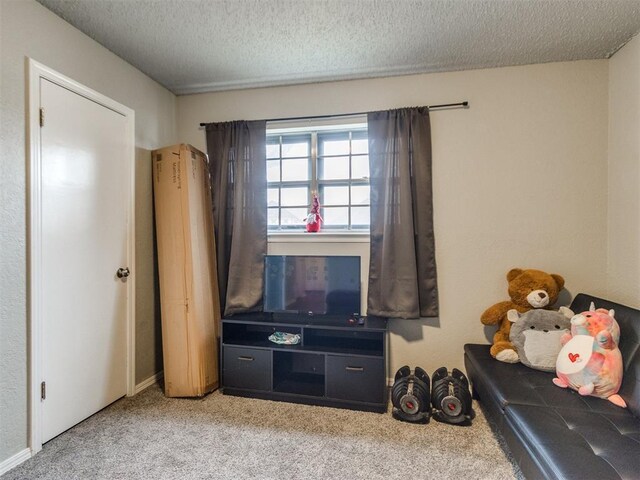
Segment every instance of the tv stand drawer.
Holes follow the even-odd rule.
[[[227,387],[259,390],[263,390],[267,391],[271,390],[272,354],[271,350],[224,346],[223,371],[223,386]]]
[[[384,403],[385,384],[384,363],[383,358],[373,358],[344,355],[326,355],[327,390],[326,394],[328,398],[376,403]]]

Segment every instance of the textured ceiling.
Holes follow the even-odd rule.
[[[640,30],[640,0],[64,0],[37,0],[42,4],[177,94],[311,82],[585,59],[607,58]]]

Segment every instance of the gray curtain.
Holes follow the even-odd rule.
[[[430,121],[428,107],[420,107],[368,113],[368,128],[371,193],[371,251],[368,296],[368,315],[398,318],[438,317],[438,299],[433,226],[431,146]]]
[[[221,309],[225,315],[242,312],[257,311],[262,309],[264,257],[267,251],[267,217],[266,142],[266,121],[235,121],[206,124],[206,134],[211,176],[213,209]]]

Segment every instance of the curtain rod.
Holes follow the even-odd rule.
[[[266,122],[285,121],[294,121],[305,120],[324,119],[346,117],[362,115],[369,113],[370,112],[359,112],[355,113],[350,113],[330,115],[322,115],[298,117],[278,118],[267,119]],[[430,110],[457,108],[469,108],[469,101],[462,101],[464,102],[455,103],[432,105],[426,106]],[[208,123],[200,123],[200,127],[204,127]]]

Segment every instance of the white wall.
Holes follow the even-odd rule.
[[[30,0],[2,0],[0,4],[1,30],[1,134],[0,281],[0,463],[27,447],[27,300],[26,257],[26,177],[25,58],[30,57],[134,109],[136,116],[136,214],[137,218],[136,233],[137,259],[135,269],[137,280],[137,382],[151,376],[160,368],[159,335],[154,299],[154,275],[152,225],[151,167],[149,150],[176,141],[176,99],[174,95],[34,1]]]
[[[471,109],[432,112],[434,196],[436,245],[440,299],[440,318],[390,321],[391,376],[402,364],[419,365],[431,372],[441,366],[462,367],[464,342],[486,342],[488,333],[478,321],[483,309],[507,297],[505,274],[512,267],[538,268],[565,276],[569,293],[587,292],[598,295],[606,295],[608,80],[608,61],[598,60],[362,80],[224,92],[178,97],[178,132],[180,139],[205,149],[204,132],[197,126],[201,122],[285,117],[355,112],[470,100]],[[308,246],[272,244],[269,251],[302,253]]]
[[[640,308],[640,35],[635,38],[615,54],[609,61],[609,124],[608,207],[608,296],[616,301]]]

